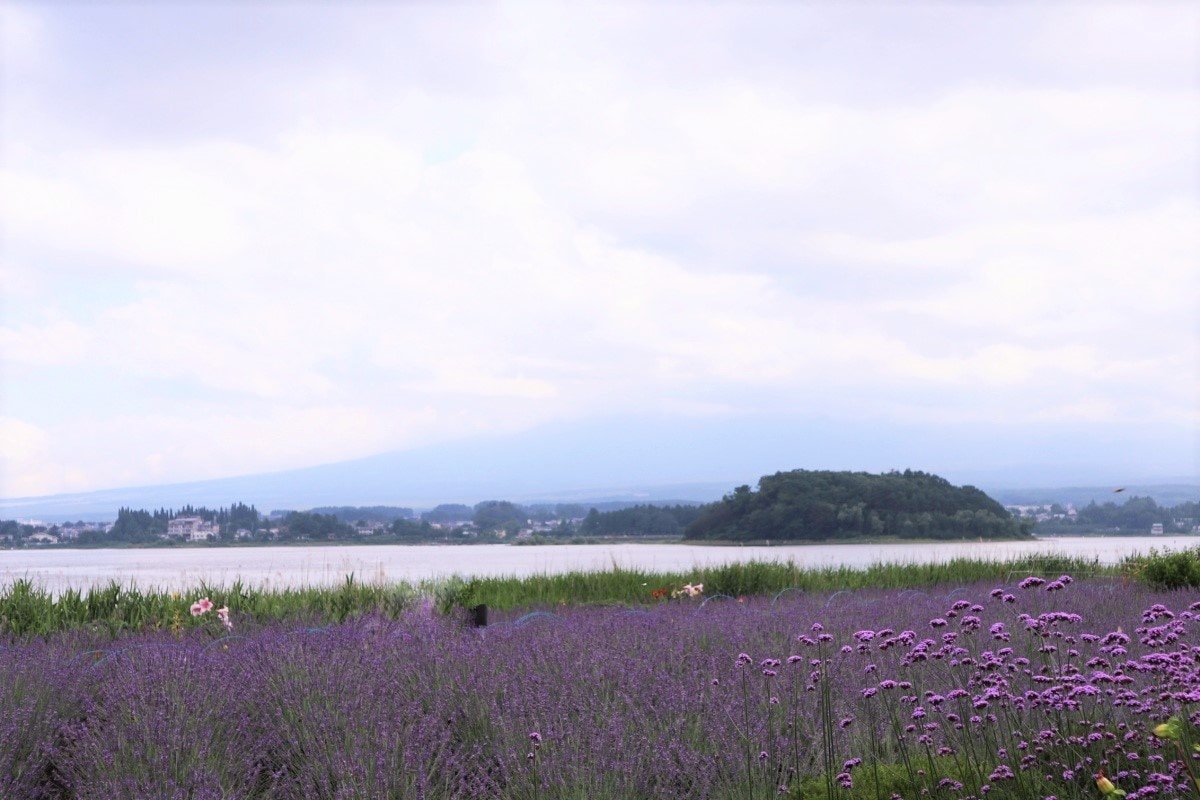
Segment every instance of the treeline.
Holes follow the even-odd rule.
[[[217,527],[211,540],[217,543],[244,541],[349,540],[369,535],[397,535],[397,529],[410,536],[412,526],[419,531],[429,531],[429,527],[394,515],[390,507],[371,507],[356,509],[352,507],[335,507],[325,510],[272,512],[272,516],[264,516],[253,506],[238,502],[228,507],[212,508],[187,505],[179,509],[159,509],[151,511],[120,508],[116,520],[109,531],[98,530],[82,532],[77,540],[80,545],[114,544],[140,544],[172,541],[168,535],[169,521],[184,517],[197,517]],[[381,515],[388,515],[392,524],[386,525],[377,520]]]
[[[705,507],[685,531],[685,538],[696,540],[793,540],[816,541],[887,537],[942,539],[999,539],[1028,537],[1029,533],[998,503],[973,486],[956,487],[941,477],[918,471],[891,472],[880,475],[866,473],[798,470],[762,477],[756,491],[742,485],[718,502]]]
[[[1191,533],[1200,522],[1200,502],[1187,502],[1172,506],[1159,506],[1153,498],[1135,496],[1120,505],[1110,501],[1098,505],[1094,500],[1076,511],[1075,516],[1055,514],[1055,518],[1038,522],[1034,530],[1040,533],[1118,532],[1142,535],[1149,533],[1153,525],[1161,524],[1165,534]],[[1052,512],[1060,509],[1052,507]]]
[[[414,509],[405,507],[381,506],[328,506],[309,509],[309,513],[334,516],[341,522],[350,524],[365,523],[379,523],[387,525],[398,519],[413,519],[416,515]]]
[[[219,527],[218,537],[223,540],[233,540],[237,530],[255,531],[262,527],[262,517],[254,506],[236,502],[230,506],[213,509],[203,506],[186,505],[177,510],[162,508],[151,511],[123,507],[119,509],[116,521],[108,532],[101,529],[82,531],[77,538],[79,544],[103,544],[107,543],[138,544],[162,540],[167,534],[169,521],[182,517],[198,517]]]
[[[669,507],[660,507],[652,505],[638,505],[631,508],[602,512],[592,507],[580,525],[580,533],[591,536],[618,535],[658,536],[669,537],[682,535],[683,531],[699,517],[702,507],[695,505],[677,505]]]
[[[761,477],[755,490],[744,484],[716,503],[659,505],[624,503],[522,505],[504,500],[486,500],[472,505],[442,504],[416,518],[412,509],[389,506],[327,506],[305,511],[274,511],[264,517],[255,507],[239,503],[219,508],[185,506],[180,509],[137,510],[123,507],[110,530],[94,529],[78,535],[79,544],[135,544],[177,541],[167,535],[170,521],[179,517],[199,517],[214,527],[208,537],[211,542],[343,540],[473,542],[556,539],[578,536],[630,536],[683,537],[689,540],[746,540],[817,541],[891,538],[906,539],[1000,539],[1026,537],[1033,522],[1019,523],[997,502],[973,486],[958,487],[935,475],[910,470],[881,474],[798,470]],[[1153,521],[1174,524],[1185,518],[1200,517],[1194,502],[1174,509],[1159,509],[1150,498],[1135,498],[1123,506],[1091,504],[1078,517],[1095,525],[1148,530]],[[11,525],[6,540],[18,546],[30,533]]]
[[[358,515],[344,511],[340,514],[321,513],[315,509],[309,512],[289,511],[281,519],[275,520],[255,538],[261,541],[302,541],[341,540],[346,541],[375,538],[417,541],[435,538],[437,532],[428,524],[401,517],[393,518],[387,526],[376,520],[368,520],[369,515]],[[342,520],[351,518],[356,519],[353,524]]]
[[[578,504],[541,504],[526,506],[502,500],[487,500],[474,505],[444,504],[417,517],[413,509],[394,506],[323,506],[306,511],[274,510],[264,515],[253,506],[240,503],[218,508],[186,505],[178,509],[147,509],[119,508],[116,521],[110,525],[91,523],[59,526],[27,525],[12,521],[0,521],[0,546],[49,543],[29,538],[40,532],[58,538],[58,543],[89,546],[122,545],[170,545],[197,538],[212,545],[245,542],[341,540],[395,541],[408,543],[431,542],[498,542],[537,537],[561,539],[579,534],[583,517],[602,513],[595,508]],[[609,529],[619,533],[677,535],[691,518],[683,516],[683,507],[664,510],[666,522],[654,519],[657,513],[647,506],[636,513],[636,523],[593,527],[592,535],[608,535]],[[171,522],[182,517],[200,518],[205,524],[196,537],[190,527],[173,536]],[[620,510],[634,504],[607,501],[598,507]]]

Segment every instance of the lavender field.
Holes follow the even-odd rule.
[[[1029,798],[1195,797],[1193,738],[1200,704],[1200,606],[1195,595],[1065,577],[924,591],[784,592],[774,598],[684,598],[643,607],[561,607],[507,616],[480,630],[421,607],[392,620],[371,617],[328,627],[261,625],[233,616],[230,625],[107,638],[81,630],[35,639],[8,639],[0,654],[0,797],[25,798],[638,798]]]

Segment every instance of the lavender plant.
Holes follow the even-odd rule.
[[[1196,726],[1200,719],[1200,605],[1185,595],[1064,575],[923,591],[791,592],[768,598],[706,602],[698,595],[638,608],[554,606],[536,614],[497,612],[492,626],[476,630],[425,605],[331,624],[260,624],[240,616],[233,600],[222,618],[203,610],[175,633],[167,629],[118,636],[85,631],[38,640],[10,638],[0,653],[0,796],[43,798],[518,798],[710,798],[714,800],[952,798],[956,800],[1079,800],[1124,792],[1126,797],[1196,797]]]

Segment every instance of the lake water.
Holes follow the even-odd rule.
[[[415,581],[452,576],[515,576],[608,568],[613,565],[659,571],[686,571],[694,567],[757,560],[794,561],[802,567],[863,567],[878,563],[935,563],[958,557],[1004,560],[1038,554],[1058,554],[1098,559],[1109,565],[1128,555],[1156,549],[1183,549],[1200,543],[1197,537],[1115,537],[1111,538],[1053,538],[1026,542],[911,544],[800,545],[761,547],[722,547],[676,544],[620,544],[537,546],[484,545],[472,546],[342,546],[108,550],[31,549],[0,551],[0,589],[26,577],[55,593],[69,587],[81,588],[113,581],[146,589],[184,590],[203,582],[219,586],[239,579],[249,585],[272,587],[338,584],[351,574],[361,581]]]

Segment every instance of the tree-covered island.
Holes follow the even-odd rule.
[[[757,490],[742,485],[716,503],[706,506],[684,532],[687,540],[755,541],[760,540],[819,541],[891,538],[916,539],[1004,539],[1029,538],[1031,528],[1016,521],[1004,507],[974,486],[957,487],[938,476],[918,471],[890,472],[880,475],[858,472],[794,470],[760,478]]]

